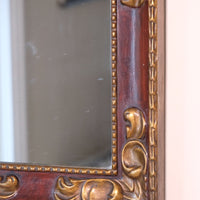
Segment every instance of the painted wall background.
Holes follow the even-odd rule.
[[[200,123],[200,119],[199,115],[200,111],[200,50],[200,27],[199,29],[200,21],[200,2],[196,0],[167,0],[167,71],[167,79],[166,120],[166,194],[167,200],[189,200],[200,199],[199,188],[200,172],[199,174],[200,154],[200,131],[199,127]]]

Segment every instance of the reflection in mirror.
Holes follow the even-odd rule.
[[[5,162],[30,163],[45,165],[56,165],[82,167],[111,168],[111,78],[110,55],[110,0],[68,0],[66,4],[61,4],[55,0],[15,0],[11,1],[1,0],[1,7],[5,11],[0,17],[5,21],[0,23],[1,31],[0,40],[1,80],[0,91],[1,95],[0,108],[1,117],[0,128],[0,161]]]

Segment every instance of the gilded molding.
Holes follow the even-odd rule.
[[[139,138],[139,139],[143,137],[144,133],[144,128],[146,124],[145,121],[144,117],[142,112],[136,108],[128,108],[124,113],[124,119],[125,117],[126,121],[130,121],[130,125],[129,123],[126,127],[127,134],[127,138]]]
[[[127,128],[134,127],[132,134],[127,134],[126,138],[127,140],[122,152],[122,162],[123,174],[121,179],[85,179],[81,180],[69,178],[59,177],[57,181],[56,186],[54,193],[55,200],[108,200],[106,199],[115,200],[137,200],[146,199],[146,185],[147,163],[147,159],[148,155],[145,147],[140,140],[144,133],[145,125],[146,124],[143,115],[141,111],[135,108],[131,108],[126,110],[124,114],[124,118],[129,124],[126,125],[126,130],[130,130]]]
[[[124,5],[129,6],[127,7],[137,8],[142,6],[145,1],[146,0],[121,0],[121,3]]]
[[[149,0],[149,186],[150,200],[156,200],[158,199],[157,178],[157,147],[158,129],[157,131],[158,116],[157,112],[158,112],[157,104],[158,100],[157,91],[157,70],[158,66],[157,59],[157,0]]]
[[[106,199],[115,200],[121,200],[123,197],[123,192],[122,188],[120,184],[114,181],[107,179],[96,179],[82,180],[68,179],[66,183],[65,179],[62,177],[60,177],[57,182],[56,188],[54,194],[56,200],[91,200],[89,199],[96,200],[108,200]]]
[[[14,196],[16,193],[19,186],[19,184],[18,179],[14,176],[7,176],[5,179],[5,181],[3,177],[0,177],[0,199],[7,199]]]
[[[125,146],[122,152],[122,164],[124,171],[128,177],[130,177],[134,179],[136,179],[142,175],[145,175],[147,171],[147,154],[146,150],[144,146],[141,142],[132,140],[134,141],[132,141],[128,142]]]
[[[112,56],[112,98],[112,169],[116,171],[117,169],[117,127],[117,100],[118,102],[117,95],[117,0],[111,0],[111,31],[112,49],[111,48]]]

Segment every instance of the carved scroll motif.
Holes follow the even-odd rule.
[[[122,159],[123,175],[121,179],[88,179],[80,180],[68,178],[60,177],[57,182],[54,194],[55,200],[120,200],[142,200],[146,199],[145,189],[146,183],[145,176],[147,172],[147,153],[145,147],[139,139],[144,138],[145,122],[144,117],[141,111],[136,108],[130,108],[125,111],[124,117],[127,122],[126,131],[127,129],[127,141],[122,151]]]
[[[145,0],[121,0],[121,3],[129,7],[135,8],[140,7],[142,6]]]
[[[106,199],[114,200],[119,200],[123,199],[123,192],[122,188],[119,183],[116,182],[108,179],[98,179],[80,180],[68,179],[66,183],[63,177],[60,177],[57,183],[55,192],[55,196],[56,200],[108,200]]]
[[[7,176],[4,181],[3,177],[0,177],[0,199],[7,199],[14,196],[16,194],[19,184],[18,179],[14,176]]]

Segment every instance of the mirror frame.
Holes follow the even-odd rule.
[[[102,200],[106,199],[119,200],[123,199],[140,200],[148,199],[151,200],[164,200],[164,160],[165,156],[164,149],[164,90],[165,76],[164,72],[165,64],[165,56],[164,52],[165,40],[165,0],[111,0],[112,65],[112,169],[102,169],[76,168],[19,164],[0,163],[0,199],[33,199],[80,200]]]

